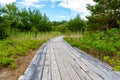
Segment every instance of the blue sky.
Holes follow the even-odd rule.
[[[81,17],[81,18],[85,19],[85,16],[90,15],[90,13],[86,8],[86,4],[90,4],[94,5],[95,3],[91,0],[0,0],[0,3],[3,5],[8,4],[13,2],[20,8],[26,8],[39,9],[41,13],[45,13],[49,18],[51,21],[55,21],[70,20],[72,18],[74,18],[78,13]]]

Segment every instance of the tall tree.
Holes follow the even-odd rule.
[[[19,24],[18,29],[21,31],[30,31],[31,29],[30,23],[31,25],[30,20],[31,16],[30,18],[28,10],[24,9],[20,10],[22,11],[19,11],[18,15],[19,13]]]
[[[3,7],[2,10],[4,14],[3,15],[3,16],[6,20],[7,24],[8,22],[11,28],[16,28],[17,26],[18,21],[17,23],[18,19],[18,11],[19,11],[15,4],[13,3],[11,4],[5,4],[7,5]]]
[[[89,21],[88,22],[90,27],[92,27],[96,29],[106,29],[107,30],[112,27],[117,27],[117,21],[119,10],[118,10],[120,7],[118,5],[120,4],[120,0],[92,0],[96,2],[96,5],[92,5],[88,4],[87,7],[87,9],[91,11],[91,16],[87,16],[87,18]],[[114,6],[115,5],[117,6]]]
[[[41,21],[42,24],[41,31],[46,31],[44,32],[49,31],[51,30],[51,25],[47,16],[45,15],[47,14],[43,14]]]

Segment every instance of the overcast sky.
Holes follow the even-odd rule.
[[[78,13],[81,17],[82,18],[86,18],[84,17],[90,14],[88,10],[86,8],[86,4],[88,4],[88,3],[93,5],[96,4],[92,1],[94,0],[0,0],[0,2],[2,5],[7,4],[14,2],[15,2],[15,3],[19,8],[23,7],[21,8],[27,8],[38,9],[41,11],[39,12],[45,13],[46,13],[46,14],[49,18],[50,20],[55,21],[53,20],[59,21],[64,20],[68,20],[72,18],[74,18]]]

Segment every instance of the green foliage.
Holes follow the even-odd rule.
[[[56,32],[57,31],[64,33],[68,30],[67,25],[68,25],[66,21],[65,23],[62,24],[57,26],[56,28]]]
[[[8,36],[8,32],[7,31],[9,28],[6,23],[4,19],[1,15],[3,14],[2,7],[0,5],[0,39],[4,39],[5,38]],[[7,30],[6,28],[7,26]]]
[[[119,10],[120,6],[117,5],[120,5],[120,0],[92,0],[97,3],[94,5],[87,4],[89,5],[87,5],[87,9],[91,12],[91,16],[87,16],[88,21],[88,25],[89,29],[94,30],[101,30],[99,29],[104,30],[102,29],[107,30],[110,28],[117,27],[118,27],[117,19],[118,21],[120,18],[120,13],[119,15],[120,11]]]
[[[116,71],[120,70],[120,66],[116,66],[112,69],[115,71]]]
[[[84,32],[87,28],[87,24],[85,20],[81,19],[79,15],[77,15],[77,16],[69,21],[64,21],[58,22],[54,21],[52,22],[53,28],[53,30],[59,31],[66,34],[68,34],[72,32]],[[69,33],[67,33],[67,32],[68,32]]]
[[[117,20],[117,22],[119,25],[120,28],[120,20]]]
[[[65,38],[72,46],[75,46],[95,56],[100,59],[105,61],[106,62],[107,62],[114,67],[115,66],[119,66],[120,64],[120,40],[119,42],[120,38],[120,29],[116,28],[113,28],[107,31],[108,32],[103,31],[93,32],[85,32],[81,35],[83,36],[79,35],[79,37],[72,36],[71,38],[71,35]]]
[[[61,34],[57,32],[43,33],[37,33],[39,34],[35,37],[34,38],[34,33],[25,33],[21,32],[23,33],[18,33],[10,35],[7,39],[4,40],[0,40],[0,67],[8,67],[13,68],[13,69],[17,67],[17,65],[15,61],[18,57],[29,55],[28,53],[38,48],[45,42],[49,39],[55,36],[60,35]]]
[[[36,36],[38,32],[47,32],[52,30],[51,23],[46,15],[46,14],[39,13],[41,12],[39,10],[23,9],[19,10],[19,8],[13,3],[11,4],[6,4],[6,5],[1,7],[0,5],[0,39],[4,39],[4,38],[8,37],[8,33],[10,35],[11,32],[33,32],[35,33],[35,37]]]
[[[9,58],[3,57],[1,58],[0,59],[0,66],[6,67],[12,63],[13,63],[14,59],[13,58]]]
[[[81,32],[85,30],[86,26],[86,22],[85,21],[81,19],[79,15],[77,15],[76,18],[72,19],[69,21],[67,26],[70,31],[75,32]]]
[[[104,56],[103,59],[104,61],[108,61],[110,57],[108,56]]]
[[[0,27],[0,38],[1,40],[6,38],[7,37],[8,37],[7,29],[5,29],[5,26],[4,28],[1,24]]]
[[[1,60],[0,65],[2,66],[6,66],[6,67],[10,65],[11,66],[15,66],[12,64],[10,64],[14,62],[14,59],[12,58],[17,58],[18,56],[22,56],[27,54],[27,52],[30,52],[28,51],[33,50],[37,48],[44,42],[46,41],[32,40],[3,40],[5,41],[0,41],[0,62]]]

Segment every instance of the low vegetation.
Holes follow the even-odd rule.
[[[120,40],[119,42],[120,38],[120,29],[114,28],[110,29],[108,32],[104,31],[90,32],[91,31],[77,34],[73,34],[65,37],[66,40],[73,46],[80,48],[80,49],[85,51],[94,56],[108,63],[114,67],[114,70],[120,70]]]
[[[49,39],[58,35],[60,35],[60,33],[58,32],[50,32],[48,33],[40,33],[36,36],[38,37],[34,37],[34,34],[32,33],[17,33],[14,35],[9,36],[8,38],[4,40],[0,40],[0,67],[9,67],[13,69],[14,69],[18,66],[15,61],[16,59],[22,56],[26,56],[30,54],[28,53],[34,50],[39,48],[40,46],[41,45]]]

